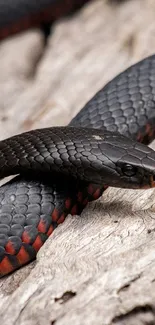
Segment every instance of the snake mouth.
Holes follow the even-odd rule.
[[[155,175],[151,175],[150,178],[150,186],[151,188],[155,187]]]
[[[144,189],[154,188],[155,186],[155,175],[151,175],[150,174],[148,183],[142,186],[141,188]]]

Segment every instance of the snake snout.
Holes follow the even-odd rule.
[[[150,186],[151,188],[155,187],[155,175],[151,175],[150,178]]]
[[[155,175],[150,175],[148,181],[149,182],[141,187],[143,189],[145,189],[154,188],[155,186]]]

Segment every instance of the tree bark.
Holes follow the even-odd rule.
[[[27,266],[0,280],[0,322],[4,325],[67,325],[155,325],[155,190],[140,191],[109,188],[99,200],[90,204],[84,211],[81,216],[68,216],[64,223],[57,228],[38,253],[37,260]],[[88,4],[78,13],[72,17],[55,23],[46,47],[45,48],[41,31],[35,30],[17,36],[1,43],[0,48],[0,139],[8,136],[38,127],[67,124],[70,120],[95,93],[117,74],[132,64],[155,52],[155,2],[151,0],[133,0],[122,2],[99,0]]]

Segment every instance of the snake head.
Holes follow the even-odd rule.
[[[104,181],[107,185],[115,187],[132,188],[138,189],[149,188],[155,187],[155,152],[150,148],[142,144],[123,136],[118,134],[114,134],[107,132],[105,132],[104,142],[99,145],[100,149],[103,153],[102,160],[104,171]]]
[[[147,167],[144,162],[142,165],[134,164],[128,162],[128,163],[119,162],[117,165],[117,170],[120,176],[120,181],[121,187],[130,188],[142,189],[146,189],[150,188],[155,187],[155,178],[154,171],[151,171],[149,168],[149,164]]]

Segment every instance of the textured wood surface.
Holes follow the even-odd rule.
[[[122,190],[109,188],[101,199],[91,204],[86,208],[81,217],[74,217],[68,216],[65,222],[58,227],[40,251],[36,261],[0,281],[0,323],[4,325],[111,325],[155,325],[155,190],[142,191]],[[93,96],[97,90],[118,73],[137,61],[155,52],[155,2],[150,0],[133,0],[122,2],[100,0],[93,1],[87,5],[75,16],[56,23],[53,28],[46,48],[44,47],[42,34],[37,30],[22,34],[0,44],[0,138],[33,128],[46,126],[67,124],[87,100]]]

